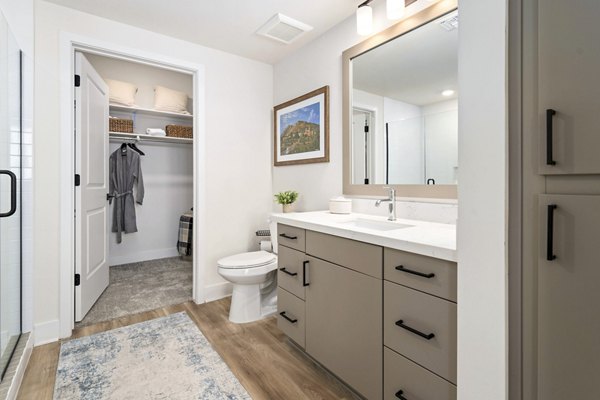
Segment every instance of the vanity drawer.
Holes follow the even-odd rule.
[[[422,291],[440,297],[456,302],[457,298],[457,264],[451,261],[443,260],[401,251],[387,248],[384,248],[384,279]]]
[[[304,252],[305,250],[305,230],[301,228],[294,227],[282,224],[278,224],[277,229],[277,236],[278,244],[282,245]]]
[[[305,348],[305,302],[283,289],[279,288],[278,290],[277,307],[277,322],[278,328],[301,347]]]
[[[382,278],[382,268],[383,252],[382,247],[348,239],[334,236],[312,231],[307,231],[306,238],[306,253],[310,255],[380,279]]]
[[[304,278],[304,274],[306,271],[304,264],[308,259],[305,253],[282,246],[280,246],[278,254],[278,273],[277,271],[278,286],[284,289],[302,299],[305,299],[305,288],[303,284]]]
[[[456,386],[425,369],[406,358],[385,347],[384,348],[384,400],[397,400],[400,398],[396,394],[402,391],[401,395],[408,400],[456,400],[457,396],[456,391]]]
[[[384,281],[384,344],[394,350],[427,369],[456,384],[456,358],[457,336],[456,304],[394,283]]]

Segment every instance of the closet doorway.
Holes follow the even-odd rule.
[[[74,148],[75,198],[74,231],[75,235],[74,326],[88,325],[192,300],[194,274],[193,261],[194,152],[193,137],[194,79],[192,74],[132,59],[94,52],[76,50],[74,54],[74,116],[75,138]]]

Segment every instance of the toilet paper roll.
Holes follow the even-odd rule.
[[[262,250],[270,252],[272,251],[271,241],[260,241],[260,250]]]

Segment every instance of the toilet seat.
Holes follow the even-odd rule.
[[[219,268],[230,269],[241,269],[256,268],[271,264],[277,259],[274,254],[262,250],[260,251],[242,253],[226,257],[219,260],[217,262]]]

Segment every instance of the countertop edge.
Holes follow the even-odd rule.
[[[388,238],[377,235],[337,227],[313,222],[299,220],[298,217],[301,213],[295,213],[287,217],[281,214],[272,214],[271,219],[276,222],[300,228],[311,230],[318,232],[367,243],[390,248],[448,261],[457,262],[457,251],[451,249],[428,244],[408,241],[395,238]]]

